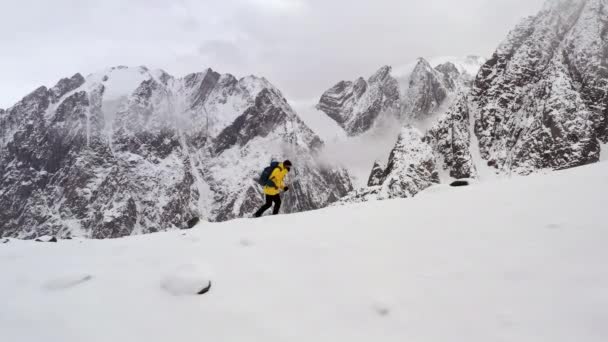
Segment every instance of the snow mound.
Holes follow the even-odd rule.
[[[174,272],[163,277],[161,281],[161,288],[170,294],[176,296],[182,296],[201,295],[207,293],[211,288],[211,281],[209,275],[200,271],[195,265],[184,265]]]

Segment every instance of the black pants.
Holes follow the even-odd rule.
[[[281,198],[279,194],[276,195],[266,195],[266,203],[253,215],[256,217],[261,217],[265,211],[269,209],[272,205],[274,202],[273,215],[277,215],[279,212],[281,204]]]

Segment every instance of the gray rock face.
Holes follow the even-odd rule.
[[[379,161],[376,161],[373,166],[372,169],[367,185],[371,187],[381,185],[384,180],[386,176],[386,167],[382,166]]]
[[[599,161],[600,147],[599,143],[607,141],[606,129],[608,72],[606,68],[607,44],[605,32],[607,13],[605,2],[600,0],[550,1],[539,14],[522,22],[500,46],[489,61],[482,67],[471,93],[469,106],[475,121],[475,133],[479,139],[479,146],[482,158],[499,171],[526,174],[542,169],[562,169]]]
[[[481,168],[488,168],[499,174],[528,174],[541,170],[556,170],[588,164],[599,160],[601,143],[606,143],[606,127],[608,80],[606,37],[604,30],[608,16],[605,3],[599,0],[562,0],[548,2],[538,15],[525,20],[513,30],[487,63],[483,65],[470,90],[461,94],[449,110],[445,111],[425,134],[424,141],[433,149],[437,163],[454,179],[477,177]],[[447,75],[456,73],[449,65],[441,65],[435,69]]]
[[[366,81],[362,77],[353,82],[341,81],[323,94],[317,108],[325,113],[343,127],[347,133],[352,136],[360,134],[370,129],[376,120],[382,113],[398,111],[399,105],[399,87],[397,81],[390,75],[391,67],[385,66],[380,69]]]
[[[412,73],[409,78],[409,85],[404,98],[404,102],[402,110],[404,116],[410,119],[419,120],[423,119],[428,115],[436,111],[448,96],[449,89],[455,90],[458,73],[454,75],[450,75],[449,65],[442,65],[440,69],[445,71],[443,72],[436,70],[424,59],[419,59]]]
[[[402,108],[422,108],[421,114],[438,105],[446,92],[456,89],[460,94],[450,108],[441,113],[424,135],[423,143],[432,149],[436,166],[456,179],[476,177],[481,173],[514,174],[526,175],[541,170],[556,170],[588,164],[599,160],[601,144],[607,143],[608,107],[608,52],[606,34],[608,11],[606,2],[601,0],[558,0],[548,2],[537,16],[526,19],[512,31],[490,59],[484,64],[468,90],[469,79],[457,76],[458,69],[446,63],[434,68],[441,77],[433,74],[424,62],[420,62],[410,80],[420,86],[409,90],[410,94],[418,89],[423,96],[404,96],[411,101]],[[379,181],[379,177],[391,173],[376,164],[370,177],[370,187],[351,194],[351,198],[381,198],[387,180]],[[397,156],[401,163],[421,165],[416,153],[404,150]],[[424,117],[411,110],[415,122]]]
[[[424,136],[423,141],[428,144],[433,148],[436,159],[441,168],[449,172],[450,177],[458,179],[467,178],[473,178],[477,176],[476,168],[471,153],[472,138],[470,130],[471,123],[468,105],[468,97],[464,94],[440,119]]]
[[[50,89],[51,94],[52,102],[55,103],[67,93],[76,89],[80,87],[85,81],[84,77],[78,73],[70,78],[66,78],[62,79],[58,82],[56,86]]]
[[[381,200],[397,198],[405,198],[414,196],[425,189],[440,182],[438,170],[433,152],[429,144],[425,143],[419,130],[411,126],[405,126],[400,133],[398,140],[390,155],[386,169],[383,169],[377,162],[374,168],[374,172],[370,178],[369,187],[354,191],[340,200],[339,204],[353,203],[372,200]]]
[[[462,79],[461,74],[454,63],[450,62],[445,63],[441,64],[434,68],[439,72],[440,72],[443,77],[443,84],[449,91],[453,91],[457,89],[458,85],[458,81]],[[464,83],[468,80],[463,80]]]
[[[395,117],[405,124],[428,119],[444,107],[448,107],[457,93],[469,87],[471,83],[472,76],[465,71],[459,69],[453,62],[446,62],[433,68],[427,60],[420,58],[407,72],[392,76],[392,67],[384,66],[366,81],[362,77],[353,82],[342,81],[323,94],[317,107],[340,125],[346,131],[349,136],[356,136],[366,132],[384,117]],[[479,57],[472,57],[462,62],[461,68],[475,69],[475,65],[480,63]]]
[[[317,165],[314,154],[324,144],[296,115],[278,90],[264,79],[251,76],[238,80],[230,75],[222,75],[211,70],[178,79],[164,72],[138,68],[118,67],[84,78],[78,74],[68,79],[63,79],[52,89],[41,87],[7,110],[0,113],[0,235],[7,237],[34,238],[45,235],[108,238],[182,228],[196,216],[211,222],[249,215],[263,203],[260,189],[252,179],[273,159],[290,158],[295,164],[289,182],[291,189],[284,197],[284,212],[293,212],[321,208],[338,199],[352,189],[346,171]]]

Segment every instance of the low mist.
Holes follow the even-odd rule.
[[[374,127],[367,132],[357,137],[348,137],[343,129],[333,120],[324,113],[316,109],[313,102],[302,103],[290,101],[290,103],[305,123],[325,142],[325,146],[318,156],[318,161],[331,167],[345,167],[353,178],[353,186],[362,187],[366,185],[373,165],[376,159],[385,165],[396,142],[402,126],[399,120],[392,115],[381,114]]]

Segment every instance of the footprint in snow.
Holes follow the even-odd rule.
[[[57,291],[64,290],[72,288],[89,281],[93,279],[93,276],[86,274],[76,274],[74,275],[67,275],[55,278],[50,280],[45,283],[43,287],[47,290],[52,291]]]
[[[239,244],[244,247],[249,247],[253,245],[253,242],[251,240],[244,238],[240,240]]]
[[[388,316],[391,312],[390,308],[386,305],[378,303],[372,306],[373,309],[376,313],[377,314],[382,317]]]

